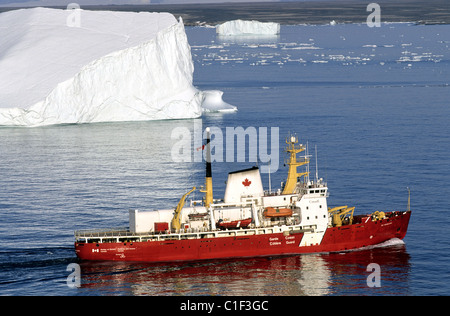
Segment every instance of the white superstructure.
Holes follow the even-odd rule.
[[[320,243],[327,228],[331,223],[327,205],[328,189],[323,179],[309,180],[309,172],[298,174],[296,168],[300,165],[309,163],[309,158],[305,156],[304,160],[297,162],[290,167],[290,174],[298,179],[302,176],[304,181],[297,181],[293,189],[286,188],[273,192],[264,191],[259,168],[255,167],[229,173],[225,193],[224,200],[216,200],[208,207],[204,204],[205,200],[190,201],[190,205],[182,208],[180,218],[181,223],[179,231],[174,231],[172,225],[168,225],[168,231],[179,233],[193,233],[218,229],[221,223],[230,223],[237,226],[232,228],[282,227],[280,228],[296,225],[300,227],[308,227],[301,242],[302,247]],[[130,210],[130,231],[135,233],[152,232],[155,228],[155,223],[165,222],[170,223],[175,213],[175,209],[142,212],[137,210]],[[302,144],[296,148],[297,138],[291,137],[288,142],[293,155],[303,150]],[[248,220],[248,226],[239,227],[244,220]],[[286,190],[293,190],[287,193]]]

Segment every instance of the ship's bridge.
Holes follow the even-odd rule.
[[[301,195],[308,194],[313,194],[317,196],[318,197],[329,197],[327,185],[328,184],[323,181],[323,178],[320,178],[315,181],[310,181],[304,182],[298,181],[295,190],[296,193]]]

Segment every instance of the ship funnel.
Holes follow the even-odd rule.
[[[206,176],[205,183],[206,187],[205,194],[205,207],[209,207],[212,202],[213,204],[213,196],[212,175],[211,156],[210,139],[210,129],[208,126],[206,129],[207,140],[206,138]]]

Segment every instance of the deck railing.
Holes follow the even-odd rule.
[[[91,238],[98,237],[102,237],[123,236],[128,236],[132,234],[134,234],[128,230],[129,229],[125,227],[121,227],[119,228],[114,228],[92,229],[88,229],[76,230],[74,233],[75,237]]]
[[[202,232],[155,234],[150,232],[138,233],[131,232],[125,228],[115,228],[108,230],[79,230],[75,231],[75,239],[82,241],[84,238],[84,242],[102,242],[105,240],[110,243],[113,238],[116,242],[123,241],[140,241],[163,240],[197,239],[202,238],[222,237],[254,235],[276,233],[295,233],[312,232],[316,229],[316,225],[311,225],[303,226],[294,225],[290,226],[261,227],[248,229],[224,230],[208,231]]]

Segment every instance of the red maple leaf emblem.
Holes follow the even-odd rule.
[[[250,181],[246,178],[242,183],[243,185],[247,187],[250,186],[251,182],[252,181]]]

